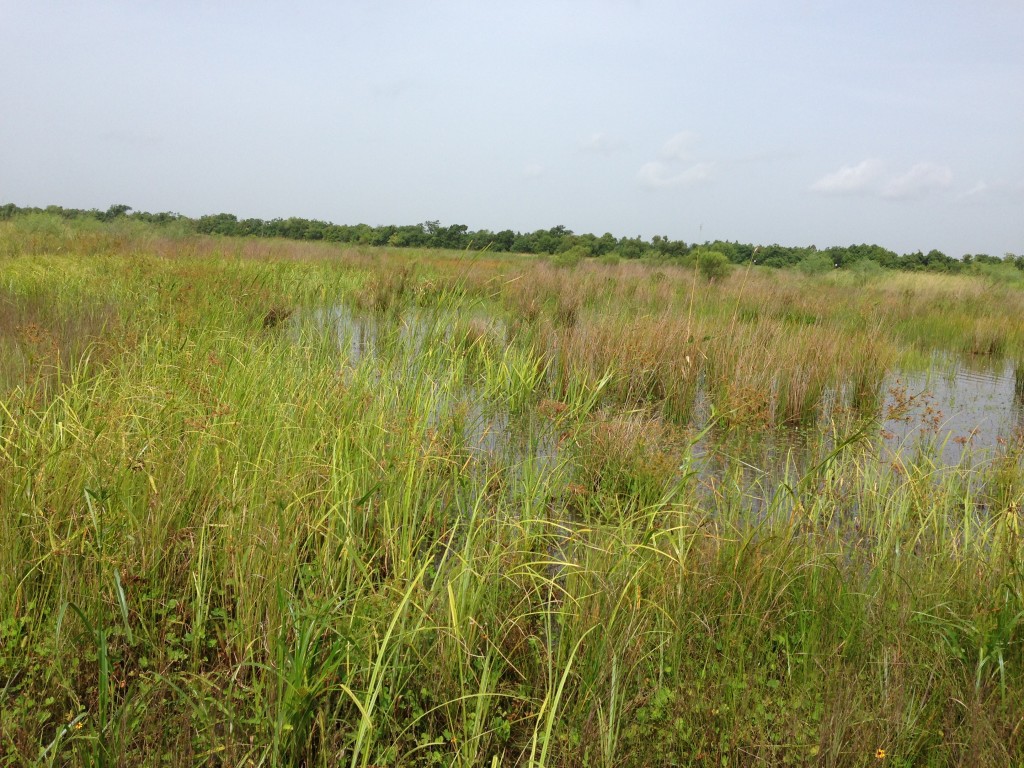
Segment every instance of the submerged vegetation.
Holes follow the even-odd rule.
[[[5,763],[54,765],[649,766],[676,765],[1014,765],[1024,758],[1024,562],[1021,547],[1024,436],[1009,424],[998,449],[942,463],[937,440],[886,448],[881,431],[885,418],[921,418],[926,429],[942,416],[914,411],[912,394],[886,394],[891,371],[928,367],[935,354],[1010,365],[1024,357],[1024,290],[989,277],[743,265],[726,270],[618,259],[545,258],[202,236],[123,220],[84,224],[47,219],[0,221],[0,753]],[[756,445],[796,445],[772,471],[758,464]]]

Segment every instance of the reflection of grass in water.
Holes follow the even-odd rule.
[[[6,762],[55,762],[335,764],[545,764],[864,763],[880,748],[905,763],[1007,764],[1020,758],[1022,679],[1021,472],[1016,442],[990,463],[944,466],[926,450],[880,459],[876,446],[838,416],[828,436],[802,422],[808,457],[769,475],[744,458],[740,438],[817,409],[822,390],[869,393],[913,338],[913,317],[928,327],[929,308],[904,288],[947,300],[944,315],[982,317],[968,282],[885,277],[854,292],[836,275],[735,274],[711,286],[667,265],[658,280],[638,264],[551,266],[423,254],[401,290],[375,289],[391,303],[377,315],[373,352],[355,357],[339,347],[328,309],[355,305],[375,279],[386,286],[397,257],[319,247],[199,239],[136,243],[95,257],[60,258],[61,271],[18,258],[0,262],[6,311],[52,333],[64,321],[117,350],[90,365],[68,365],[44,400],[16,373],[0,407],[0,746]],[[719,414],[699,455],[682,416],[702,386]],[[477,451],[474,430],[495,413],[524,429],[523,442]],[[96,307],[108,307],[120,324],[74,325]],[[294,315],[264,328],[273,308],[295,309]],[[537,434],[558,443],[542,457]],[[402,326],[414,310],[429,322]]]

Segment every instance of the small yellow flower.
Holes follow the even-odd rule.
[[[882,748],[878,748],[875,753],[875,757],[880,760],[886,758],[886,750]]]

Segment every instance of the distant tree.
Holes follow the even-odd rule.
[[[569,233],[561,236],[558,241],[555,251],[557,253],[562,253],[580,247],[586,250],[587,255],[590,255],[590,250],[585,244],[580,242],[580,238],[574,234]]]
[[[398,227],[391,225],[382,225],[374,228],[369,244],[376,246],[383,246],[388,244],[393,236],[398,232]]]
[[[44,217],[56,226],[62,220],[111,222],[124,217],[154,225],[173,225],[177,233],[196,233],[227,236],[270,237],[406,247],[430,247],[544,254],[574,253],[602,257],[646,259],[653,263],[670,259],[693,266],[702,254],[719,253],[731,264],[753,263],[777,267],[796,265],[804,271],[819,272],[826,263],[849,270],[865,262],[879,268],[913,271],[960,272],[984,272],[989,278],[1003,280],[1020,277],[1012,271],[986,269],[992,266],[1011,266],[1024,272],[1024,254],[1005,253],[1001,258],[983,254],[965,254],[962,259],[951,258],[937,249],[900,255],[881,246],[866,244],[828,247],[819,251],[815,246],[791,247],[776,244],[755,247],[751,244],[717,240],[699,247],[668,239],[667,235],[654,235],[649,242],[638,236],[617,238],[608,231],[599,237],[589,233],[577,234],[563,225],[522,233],[507,229],[495,233],[485,229],[473,232],[465,225],[444,226],[436,220],[414,225],[343,225],[297,217],[267,220],[253,218],[242,220],[227,212],[193,219],[176,213],[147,213],[123,204],[111,205],[106,211],[56,206],[22,207],[9,203],[0,205],[0,222],[23,216]],[[856,267],[859,277],[878,275],[879,269]]]
[[[532,235],[528,233],[520,233],[516,235],[510,251],[517,253],[522,253],[531,254],[536,252]]]
[[[638,236],[634,238],[626,238],[624,237],[619,240],[617,249],[618,253],[622,258],[629,259],[639,259],[643,254],[645,248],[645,244],[641,237]]]
[[[793,265],[797,263],[801,260],[801,255],[791,248],[784,247],[776,244],[772,244],[761,248],[758,254],[758,263],[767,266],[779,268]]]
[[[618,243],[614,235],[610,233],[606,232],[596,240],[592,248],[592,253],[598,256],[610,254],[615,251]]]
[[[735,244],[727,241],[716,240],[716,241],[703,245],[701,251],[714,251],[720,253],[726,257],[729,262],[734,263],[740,263],[743,259],[743,254],[738,252]]]
[[[432,227],[433,231],[430,238],[429,243],[432,247],[451,249],[462,249],[466,248],[469,242],[467,235],[468,229],[468,225],[451,225],[447,227],[442,227],[436,222],[428,222]]]
[[[236,235],[238,228],[238,222],[237,218],[234,214],[226,213],[221,214],[201,216],[196,223],[196,229],[200,234]]]
[[[402,243],[402,247],[423,247],[428,243],[429,239],[422,225],[405,225],[397,227],[391,238]]]
[[[936,249],[931,249],[923,258],[923,264],[925,269],[929,271],[949,271],[952,259],[942,252]]]
[[[240,236],[251,236],[260,237],[265,236],[265,223],[262,219],[254,218],[250,218],[237,222],[236,231]]]
[[[548,230],[538,230],[533,233],[533,252],[553,254],[557,253],[565,238],[572,238],[573,232],[562,225],[558,225]],[[572,247],[573,243],[571,240],[567,241],[567,247]]]
[[[130,215],[134,219],[157,225],[166,225],[174,223],[183,223],[192,224],[192,220],[177,213],[169,212],[148,213],[146,212],[136,211]]]
[[[680,258],[687,253],[687,246],[685,242],[681,241],[671,240],[666,236],[659,236],[655,235],[652,239],[651,243],[652,249],[656,251],[663,256],[673,258]]]
[[[517,235],[511,230],[506,229],[494,234],[492,249],[501,252],[507,252],[513,250],[513,246]]]
[[[107,221],[111,221],[117,218],[125,216],[128,212],[132,210],[132,207],[124,204],[118,204],[114,205],[111,205],[103,215],[103,220]]]

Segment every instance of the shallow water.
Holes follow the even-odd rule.
[[[937,357],[929,371],[922,373],[900,373],[890,377],[886,389],[886,399],[879,416],[882,421],[882,441],[888,450],[894,452],[929,444],[935,448],[935,459],[946,465],[959,465],[967,452],[974,461],[991,456],[1024,426],[1024,390],[1019,373],[1013,364],[976,361],[970,366],[965,360]]]
[[[973,466],[993,457],[1024,428],[1024,370],[1017,370],[1013,364],[984,358],[961,358],[936,355],[927,371],[896,371],[886,379],[873,425],[864,432],[875,447],[879,461],[890,462],[925,452],[935,467]],[[709,433],[693,444],[694,468],[702,479],[723,477],[727,473],[746,487],[767,489],[798,478],[857,428],[833,433],[830,422],[798,428],[779,428],[741,437]],[[459,441],[485,473],[492,466],[517,467],[548,474],[563,457],[561,444],[550,421],[535,413],[513,415],[489,402],[483,394],[468,386],[453,396],[434,417],[439,421],[457,416]],[[334,336],[338,347],[355,366],[394,341],[407,344],[413,361],[423,349],[426,339],[449,332],[446,321],[417,311],[382,320],[341,306],[319,312],[313,320]],[[698,393],[692,428],[697,433],[705,426],[711,411],[704,397]],[[489,323],[491,319],[481,315],[481,322]]]
[[[560,460],[559,437],[552,423],[535,412],[515,415],[489,401],[486,395],[468,384],[447,395],[435,405],[430,417],[433,426],[451,429],[456,436],[459,448],[473,457],[472,468],[482,482],[494,466],[505,465],[520,474],[530,472],[542,475],[552,472]],[[386,347],[394,349],[396,344],[406,345],[406,364],[415,366],[429,339],[448,338],[456,320],[478,319],[482,327],[499,339],[505,332],[505,326],[482,313],[459,317],[440,317],[425,311],[404,312],[400,317],[380,318],[372,314],[356,312],[344,305],[316,311],[312,317],[316,326],[332,335],[339,350],[354,367],[380,353]]]
[[[888,376],[883,386],[882,403],[868,424],[852,422],[834,432],[831,422],[798,429],[780,428],[742,437],[709,435],[694,446],[702,479],[716,481],[728,475],[756,498],[770,495],[781,482],[791,484],[828,455],[835,446],[864,430],[860,443],[867,442],[879,462],[890,464],[926,455],[928,464],[936,469],[978,466],[993,459],[1024,431],[1024,370],[1018,371],[1011,362],[971,361],[936,355],[927,371],[899,371]]]

